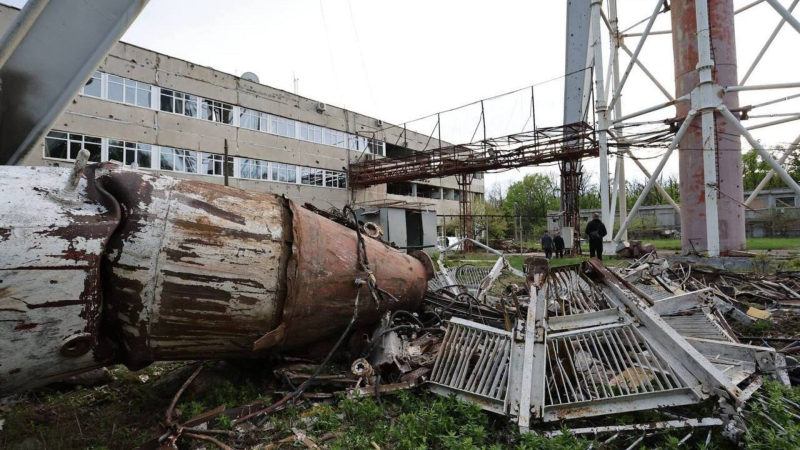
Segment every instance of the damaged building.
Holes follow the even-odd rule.
[[[67,166],[74,161],[79,149],[87,148],[92,162],[114,161],[174,177],[227,185],[255,192],[266,192],[284,195],[300,204],[309,203],[321,209],[341,208],[348,203],[376,208],[388,205],[408,213],[408,232],[393,232],[392,237],[399,246],[434,244],[437,230],[434,223],[423,230],[419,223],[421,217],[457,213],[462,194],[478,200],[483,198],[483,178],[478,175],[464,193],[454,177],[395,184],[348,188],[347,171],[351,162],[387,157],[391,158],[447,144],[381,120],[261,84],[254,74],[237,76],[123,42],[117,42],[48,132],[17,164],[29,166]],[[16,8],[0,3],[0,33],[5,32],[19,12]]]

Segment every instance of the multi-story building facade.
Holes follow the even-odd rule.
[[[441,214],[456,214],[461,195],[483,198],[483,179],[477,176],[469,193],[463,194],[454,178],[351,189],[347,184],[347,171],[350,163],[366,158],[392,157],[439,146],[437,140],[363,115],[260,84],[254,78],[246,79],[119,41],[113,48],[55,124],[49,134],[21,160],[22,165],[63,165],[71,163],[81,148],[89,150],[92,162],[114,160],[158,173],[222,184],[226,178],[230,186],[285,195],[298,203],[309,202],[320,208],[341,207],[346,203],[378,205],[387,200],[413,203]],[[0,33],[5,31],[19,10],[0,3]]]

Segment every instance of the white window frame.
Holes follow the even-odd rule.
[[[237,115],[239,118],[239,123],[236,125],[242,128],[254,131],[268,132],[269,126],[270,114],[257,110],[249,108],[240,107],[240,111]],[[245,115],[249,115],[248,116],[257,120],[257,128],[255,129],[249,127],[245,127],[241,125],[241,117]],[[247,111],[255,114],[249,114],[244,111]]]
[[[88,97],[101,99],[105,99],[105,78],[106,78],[104,73],[100,71],[94,71],[91,76],[89,80],[99,80],[100,90],[100,95],[96,96],[89,94],[85,93],[86,83],[81,87],[80,94]],[[95,75],[99,75],[99,78],[95,78]]]
[[[346,188],[346,183],[347,183],[345,174],[342,172],[325,170],[324,173],[325,180],[324,181],[324,186],[330,188]]]
[[[199,152],[199,160],[198,173],[202,175],[220,177],[224,177],[225,165],[224,155],[220,154],[211,153],[203,152]],[[206,160],[212,160],[213,173],[206,173],[205,166]],[[217,164],[219,164],[220,172],[216,173]],[[229,158],[230,161],[230,155]]]
[[[269,115],[270,122],[269,123],[269,133],[280,136],[293,139],[298,139],[297,121],[280,116],[273,115]],[[287,133],[283,134],[279,133],[279,130],[283,124],[284,129]],[[291,130],[291,136],[288,135],[288,130]]]
[[[112,142],[122,142],[122,161],[118,161],[127,166],[136,163],[138,168],[151,169],[157,155],[159,158],[159,168],[160,166],[160,154],[156,155],[157,153],[153,145],[115,139],[106,138],[104,141],[104,154],[103,161],[110,161],[109,151],[112,146]],[[140,152],[150,152],[150,166],[142,166],[139,161]],[[134,161],[128,161],[128,155],[127,153],[129,149],[133,151],[134,155]],[[149,149],[142,148],[144,146],[149,147]],[[117,145],[113,145],[113,147],[121,147]]]
[[[324,170],[315,168],[307,167],[301,167],[300,169],[301,175],[300,180],[300,184],[305,186],[320,187],[324,187],[325,183],[324,178]],[[304,183],[303,178],[307,176],[309,181]]]
[[[46,159],[60,161],[75,161],[75,158],[70,158],[70,151],[71,143],[76,142],[82,144],[80,148],[85,148],[86,140],[87,137],[94,139],[99,139],[100,143],[90,142],[91,145],[100,145],[100,161],[103,161],[103,143],[104,139],[100,137],[78,133],[74,133],[58,130],[50,130],[43,140],[43,159]],[[47,146],[46,139],[54,139],[61,140],[66,142],[67,158],[60,158],[47,155]],[[66,134],[66,138],[54,137],[48,135],[53,132]],[[81,136],[80,140],[73,139],[72,136]]]
[[[194,118],[199,118],[200,109],[200,97],[177,90],[165,88],[158,88],[158,105],[156,109],[161,112]],[[172,111],[166,111],[161,109],[161,99],[165,90],[173,93],[167,96],[171,98],[172,107]],[[186,103],[195,103],[194,115],[186,114]],[[183,102],[183,113],[175,112],[176,108],[175,105],[177,100]],[[181,98],[177,98],[176,94],[182,96]]]
[[[153,85],[135,80],[112,74],[107,74],[104,85],[106,86],[105,94],[104,98],[110,101],[148,109],[152,109],[154,100],[153,95]],[[109,95],[111,83],[120,84],[112,81],[112,77],[118,78],[122,80],[122,100],[111,99]],[[147,92],[150,97],[150,106],[145,106],[141,105],[138,103],[140,92]],[[133,89],[133,100],[129,99],[128,91],[129,87]]]
[[[242,158],[238,158],[238,167],[237,178],[259,181],[270,181],[271,177],[271,165],[268,161],[260,160],[253,158]],[[244,170],[248,166],[256,167],[261,171],[262,177],[256,178],[249,176],[251,172],[248,172],[248,176],[243,176]],[[266,178],[262,175],[266,173]],[[248,171],[253,169],[247,168]]]
[[[198,152],[195,151],[171,147],[161,147],[159,153],[158,170],[171,172],[184,173],[193,173],[197,174],[199,169]],[[195,161],[194,171],[184,170],[179,170],[175,168],[178,165],[174,162],[178,159],[182,159],[184,168],[186,168],[186,160],[192,157]],[[162,167],[162,159],[166,150],[172,153],[172,169],[166,169]]]
[[[270,176],[270,180],[272,181],[291,184],[298,184],[297,169],[298,166],[286,163],[270,163],[271,169]],[[293,176],[294,180],[290,181],[289,179],[291,173],[295,174]],[[280,179],[282,178],[281,174],[285,175],[286,180]]]
[[[234,125],[236,115],[234,109],[235,109],[234,105],[228,103],[207,98],[203,98],[199,101],[200,109],[200,118],[209,121],[229,125]],[[230,123],[222,121],[222,112],[227,109],[230,109],[231,119]],[[205,117],[204,109],[209,108],[211,112],[210,117]]]

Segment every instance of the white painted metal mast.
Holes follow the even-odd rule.
[[[618,25],[617,0],[608,0],[610,35],[613,50],[612,59],[614,91],[619,93],[620,83],[619,50],[622,43]],[[615,174],[615,182],[617,186],[617,196],[619,204],[619,208],[620,224],[626,220],[627,216],[627,197],[624,153],[621,147],[618,147],[617,160],[618,158]],[[606,223],[609,237],[613,235],[614,222],[614,202],[612,201],[610,207],[609,219]],[[621,97],[614,103],[614,119],[622,118],[622,104]],[[614,130],[618,140],[623,140],[623,130],[621,127]],[[621,236],[621,240],[628,240],[627,231],[625,229]]]
[[[695,9],[697,25],[698,59],[697,69],[699,77],[699,83],[696,89],[697,96],[693,100],[697,100],[696,108],[701,114],[705,192],[707,247],[708,255],[712,257],[719,256],[720,252],[720,243],[718,211],[718,194],[716,134],[715,108],[721,104],[720,90],[714,81],[713,72],[715,63],[711,55],[711,35],[707,0],[695,1]]]
[[[594,54],[595,102],[595,109],[597,117],[597,128],[599,150],[601,210],[604,216],[603,223],[609,223],[614,219],[609,217],[610,209],[608,167],[608,154],[607,135],[609,124],[603,78],[603,59],[601,26],[602,0],[591,0],[591,45]],[[603,239],[607,242],[612,241],[610,233]]]

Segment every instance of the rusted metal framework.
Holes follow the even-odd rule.
[[[586,122],[577,122],[568,125],[544,128],[534,128],[534,130],[510,135],[499,138],[490,138],[469,144],[453,145],[416,153],[410,156],[393,159],[386,158],[360,162],[350,166],[350,186],[367,186],[385,183],[456,176],[461,192],[459,200],[459,215],[462,237],[473,239],[473,219],[471,205],[470,186],[475,173],[496,170],[508,169],[564,161],[575,161],[585,157],[598,155],[594,127]],[[569,193],[576,206],[579,193],[577,187]],[[466,252],[472,245],[467,244]]]
[[[584,122],[579,122],[566,125],[542,128],[497,138],[492,138],[468,144],[453,145],[421,152],[408,156],[394,159],[384,158],[352,164],[350,168],[350,183],[354,186],[368,186],[385,183],[436,178],[488,171],[507,169],[558,162],[566,158],[579,158],[597,156],[597,142],[595,138],[595,131],[591,124]]]

